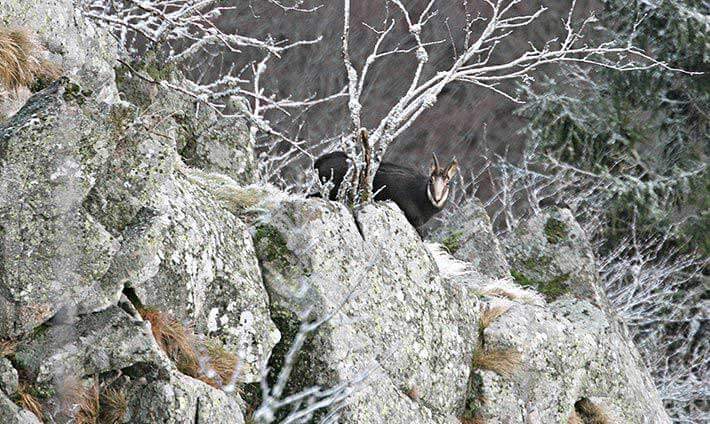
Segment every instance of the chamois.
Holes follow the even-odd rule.
[[[458,166],[455,157],[446,168],[440,167],[438,160],[434,153],[429,176],[423,175],[416,170],[412,168],[387,162],[382,162],[374,177],[373,188],[375,195],[375,200],[393,200],[404,213],[408,221],[420,232],[423,225],[444,208],[448,197],[450,180],[455,176]],[[317,171],[322,182],[332,181],[333,187],[329,194],[329,200],[335,200],[341,183],[348,169],[348,163],[349,159],[344,152],[337,151],[319,157],[314,163],[314,167]]]

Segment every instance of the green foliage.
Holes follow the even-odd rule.
[[[710,104],[710,78],[659,68],[630,72],[571,67],[562,74],[542,81],[535,93],[528,89],[529,103],[518,111],[530,121],[525,130],[536,153],[607,180],[608,189],[596,192],[600,197],[585,200],[604,205],[603,212],[609,225],[604,236],[610,249],[626,235],[632,222],[643,234],[654,234],[681,221],[685,224],[677,227],[677,245],[683,245],[692,237],[699,248],[708,249],[691,228],[703,222],[707,203],[707,189],[695,191],[701,195],[691,196],[692,188],[702,186],[707,177],[705,166],[708,151]],[[606,0],[606,14],[602,20],[618,40],[628,37],[639,19],[645,16],[633,33],[634,43],[655,57],[675,67],[693,71],[710,71],[707,28],[701,9],[692,2],[660,1],[656,8],[641,2]]]
[[[464,412],[461,414],[461,418],[471,420],[477,417],[481,408],[485,401],[484,387],[482,378],[478,372],[471,372],[468,384],[467,396],[465,402]]]
[[[535,91],[525,86],[529,101],[518,112],[529,121],[524,131],[529,141],[526,154],[527,168],[543,174],[545,183],[554,182],[545,194],[572,205],[576,216],[592,240],[597,256],[608,259],[606,281],[622,286],[609,288],[611,300],[643,317],[653,328],[632,327],[636,341],[647,361],[662,393],[669,383],[668,375],[688,375],[673,381],[684,394],[664,399],[671,415],[682,422],[694,422],[703,401],[701,389],[694,389],[694,381],[701,381],[706,347],[695,347],[703,344],[678,331],[682,326],[692,327],[697,320],[696,306],[702,302],[703,280],[691,274],[694,263],[703,264],[710,253],[710,241],[707,229],[710,225],[710,178],[707,173],[710,105],[710,45],[707,3],[688,0],[631,1],[623,0],[603,0],[605,10],[599,21],[610,38],[633,41],[642,51],[674,68],[702,72],[706,75],[693,75],[661,67],[631,72],[573,66],[536,84]],[[565,292],[565,275],[550,281],[534,281],[529,275],[536,275],[534,265],[525,263],[512,275],[521,285],[535,287],[549,298]],[[638,290],[630,297],[622,280],[613,280],[632,273]],[[544,230],[550,243],[559,239],[553,225]],[[679,354],[687,342],[694,352],[680,358]],[[669,305],[658,293],[676,293]],[[630,269],[629,264],[643,264],[639,268]]]
[[[30,385],[27,392],[37,399],[47,400],[45,399],[50,399],[56,395],[56,391],[53,387],[45,385],[36,384],[36,385]]]
[[[84,90],[77,84],[69,81],[66,85],[65,90],[63,94],[63,99],[68,102],[75,101],[77,104],[82,105],[84,104],[86,98],[90,97],[92,94],[92,90]]]

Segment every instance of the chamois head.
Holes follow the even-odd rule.
[[[450,180],[454,177],[457,171],[458,164],[455,158],[452,161],[446,168],[441,168],[435,154],[433,154],[433,161],[431,167],[430,177],[427,186],[427,195],[432,204],[438,209],[442,209],[448,197]]]

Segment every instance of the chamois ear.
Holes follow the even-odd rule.
[[[450,164],[447,168],[446,171],[446,175],[449,180],[453,178],[456,174],[458,169],[458,163],[455,157]]]
[[[438,160],[435,153],[432,153],[433,159],[431,166],[431,174],[433,174],[439,170],[440,168]]]

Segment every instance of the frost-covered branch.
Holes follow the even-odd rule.
[[[547,64],[575,63],[598,66],[619,71],[643,70],[658,67],[683,72],[655,59],[633,44],[633,39],[599,42],[585,41],[587,28],[596,21],[594,14],[576,24],[574,17],[576,1],[572,2],[567,16],[561,25],[565,35],[563,39],[551,38],[538,47],[530,43],[526,51],[508,61],[493,63],[493,54],[501,42],[519,29],[534,25],[547,9],[542,7],[529,14],[516,14],[520,0],[485,0],[490,10],[488,16],[473,18],[467,16],[467,24],[464,29],[465,49],[457,53],[450,67],[432,71],[428,77],[424,75],[425,66],[429,63],[428,46],[445,41],[425,42],[426,23],[436,14],[433,1],[427,2],[418,17],[414,17],[409,7],[399,0],[388,0],[401,15],[415,44],[411,51],[417,62],[407,90],[370,132],[369,144],[373,152],[371,171],[367,176],[364,186],[359,188],[360,193],[371,190],[374,175],[387,148],[427,110],[435,105],[440,94],[447,85],[456,82],[468,83],[489,89],[515,102],[523,102],[503,82],[521,82],[529,84],[533,79],[532,72]],[[343,56],[348,77],[351,130],[345,140],[355,140],[361,125],[363,87],[369,70],[377,59],[403,51],[398,48],[380,51],[390,32],[394,21],[385,22],[382,30],[377,31],[378,37],[359,74],[351,62],[348,42],[350,27],[349,1],[345,1],[344,11]],[[485,26],[479,34],[474,33],[473,22],[486,21]],[[356,173],[365,164],[361,152],[354,163]],[[349,141],[348,151],[358,145],[353,141]]]
[[[321,37],[300,40],[276,39],[270,36],[262,38],[243,33],[223,31],[216,23],[224,13],[236,10],[242,6],[229,6],[218,0],[83,0],[84,15],[108,28],[117,40],[123,64],[130,67],[133,74],[147,81],[181,93],[227,117],[238,116],[247,118],[253,136],[259,133],[270,138],[273,144],[284,142],[292,147],[291,152],[307,153],[303,142],[272,123],[276,119],[289,118],[315,106],[335,100],[345,95],[345,89],[329,94],[298,99],[278,96],[273,88],[266,87],[264,75],[268,72],[270,63],[281,58],[289,50],[306,47],[321,42]],[[144,54],[149,51],[158,52],[158,66],[186,71],[184,81],[176,82],[152,77],[129,65],[134,60],[142,61]],[[209,66],[201,65],[197,73],[190,68],[205,57],[214,58],[232,54],[245,54],[248,48],[253,55],[260,57],[241,69],[234,65],[209,73]],[[305,1],[265,0],[286,12],[309,13],[319,10],[320,6],[304,6]],[[235,101],[240,97],[247,101]]]

